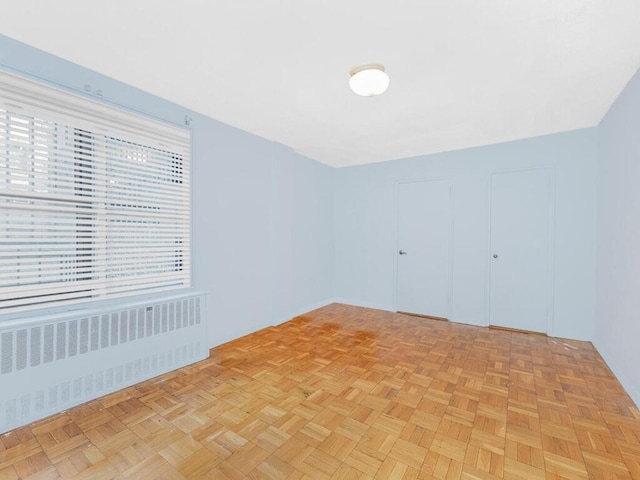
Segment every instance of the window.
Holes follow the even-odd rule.
[[[190,282],[190,135],[188,130],[162,123],[4,72],[0,72],[0,314],[11,312],[188,287]]]

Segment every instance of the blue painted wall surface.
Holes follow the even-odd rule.
[[[391,310],[395,310],[395,280],[397,255],[396,234],[396,188],[397,182],[448,177],[453,180],[454,243],[453,248],[453,321],[479,325],[488,325],[488,276],[490,195],[490,175],[492,171],[515,170],[544,165],[552,166],[555,171],[555,278],[553,308],[553,335],[590,340],[594,330],[597,139],[595,128],[571,132],[464,150],[341,169],[335,172],[334,221],[335,242],[334,257],[334,290],[336,296],[349,302]]]
[[[318,299],[327,300],[333,296],[333,281],[327,283],[324,279],[328,278],[332,280],[333,264],[333,215],[332,206],[334,169],[303,157],[294,162],[293,215],[293,264],[294,268],[293,305],[295,313],[305,313],[309,306],[318,307]]]
[[[331,199],[333,192],[333,169],[295,153],[289,149],[279,146],[279,152],[275,159],[272,190],[274,210],[272,237],[273,259],[273,323],[277,324],[289,320],[292,315],[302,314],[327,303],[333,295],[332,275],[333,241],[333,216]]]
[[[331,289],[332,236],[331,205],[325,198],[314,198],[313,192],[330,192],[332,187],[331,169],[294,153],[290,149],[232,127],[4,36],[0,35],[0,67],[28,75],[86,96],[85,85],[90,85],[93,92],[101,89],[103,100],[169,122],[182,125],[186,115],[192,118],[193,252],[193,289],[208,293],[208,343],[213,346],[281,321],[289,319],[293,314],[324,301]],[[279,239],[293,239],[281,245]],[[307,218],[306,211],[313,212],[313,217]],[[313,235],[307,234],[306,229],[313,230]]]
[[[619,96],[599,126],[598,217],[598,228],[596,330],[594,342],[637,405],[640,404],[640,316],[640,73],[638,72]]]

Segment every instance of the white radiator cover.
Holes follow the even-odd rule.
[[[103,311],[79,311],[48,317],[33,318],[0,326],[0,433],[62,411],[68,408],[190,364],[208,357],[206,337],[205,294],[168,298],[140,303],[123,304]]]

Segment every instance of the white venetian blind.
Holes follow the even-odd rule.
[[[190,286],[190,134],[188,130],[166,124],[11,74],[0,71],[0,313],[180,288]]]

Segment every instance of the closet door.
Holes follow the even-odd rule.
[[[397,281],[396,306],[397,311],[430,316],[449,318],[451,311],[451,247],[452,228],[451,184],[448,179],[403,183],[398,185]]]
[[[490,324],[497,326],[539,332],[547,332],[550,319],[552,240],[552,204],[551,171],[548,167],[512,172],[493,173],[491,181],[491,228],[490,289]]]

